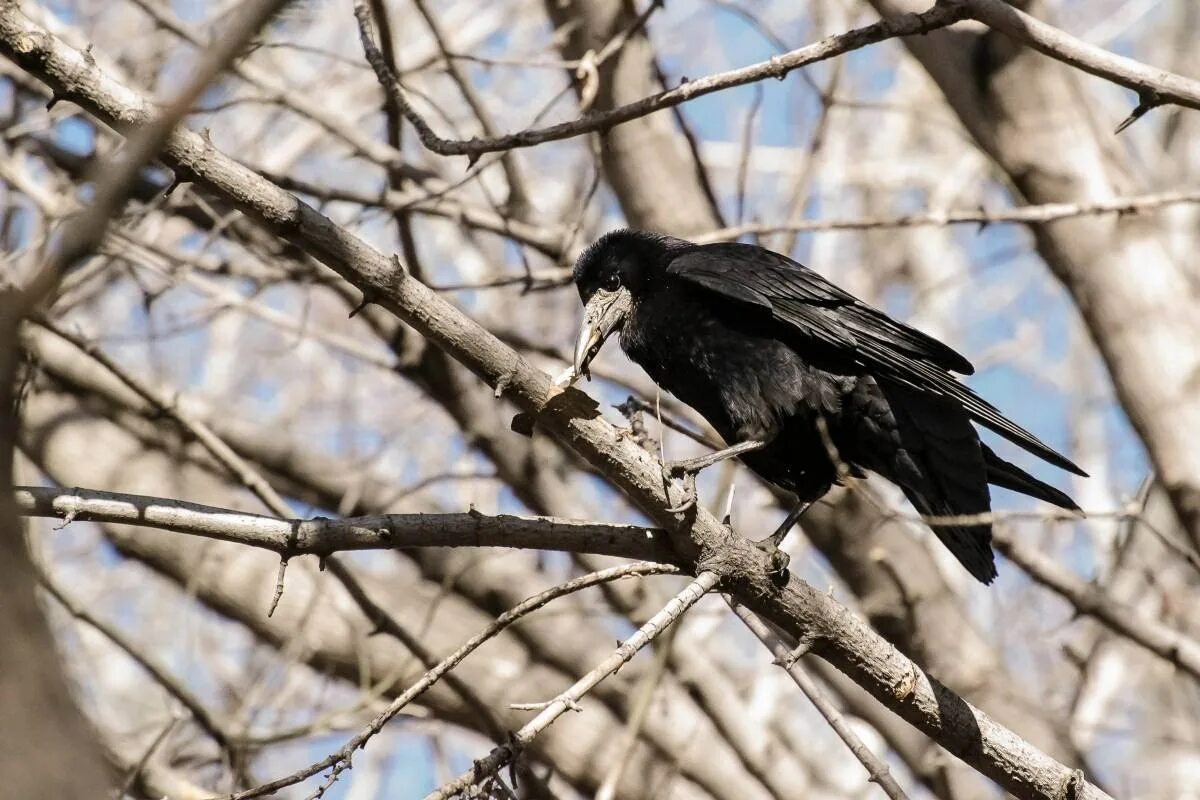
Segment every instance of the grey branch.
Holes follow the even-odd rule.
[[[511,743],[495,749],[486,757],[476,762],[471,769],[427,796],[425,800],[447,800],[487,776],[494,774],[517,757],[521,749],[565,712],[575,707],[580,699],[603,680],[613,674],[668,628],[718,583],[718,576],[711,572],[702,572],[663,608],[626,640],[606,659],[547,704],[537,716],[514,734]]]
[[[950,25],[966,17],[966,10],[952,3],[938,3],[925,12],[888,18],[867,26],[836,35],[756,64],[707,76],[604,112],[587,114],[577,119],[537,129],[530,129],[487,139],[453,140],[439,137],[411,107],[395,79],[387,82],[386,90],[390,92],[405,116],[417,131],[423,145],[437,154],[446,156],[465,155],[473,161],[486,153],[509,151],[605,130],[712,93],[773,78],[781,80],[794,70],[889,39],[923,33]]]
[[[1078,39],[1023,12],[1002,0],[952,0],[963,4],[968,16],[1054,59],[1137,92],[1139,99],[1138,107],[1121,128],[1125,127],[1148,110],[1159,105],[1172,104],[1200,110],[1200,82],[1110,52]]]
[[[1129,214],[1160,209],[1175,205],[1200,203],[1200,189],[1174,191],[1105,199],[1092,202],[1037,204],[993,211],[982,209],[955,209],[894,216],[802,220],[792,224],[751,223],[719,229],[694,237],[699,243],[733,240],[746,235],[763,235],[788,232],[812,232],[974,224],[984,226],[994,224],[1038,224],[1076,217],[1109,214]]]
[[[1054,592],[1070,603],[1078,614],[1093,617],[1114,632],[1125,637],[1200,680],[1200,643],[1164,624],[1139,612],[1108,595],[1101,586],[1084,582],[1041,552],[1025,544],[1005,530],[996,530],[994,534],[994,544],[999,551],[1022,568],[1039,584]]]
[[[211,538],[269,550],[285,558],[303,555],[327,556],[340,551],[355,550],[477,546],[581,552],[637,559],[667,564],[678,561],[663,530],[651,528],[583,522],[558,518],[484,514],[476,512],[441,514],[397,514],[338,519],[282,519],[240,512],[172,499],[73,488],[16,487],[16,505],[21,515],[80,521],[127,524]]]
[[[878,784],[890,800],[909,800],[907,795],[891,773],[887,764],[869,749],[847,724],[841,713],[802,666],[783,641],[771,631],[769,627],[751,611],[729,599],[731,609],[768,649],[778,663],[813,704],[868,772],[869,780]]]

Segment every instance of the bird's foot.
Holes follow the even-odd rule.
[[[685,513],[696,505],[698,500],[698,495],[696,487],[696,473],[692,472],[684,473],[683,489],[684,493],[684,500],[676,506],[666,509],[670,513]],[[665,480],[669,483],[674,476],[669,473],[665,466],[663,472]]]
[[[670,478],[697,474],[704,469],[715,464],[765,447],[767,443],[757,440],[749,440],[726,448],[688,459],[669,461],[664,462],[663,467],[664,475]]]
[[[696,484],[696,476],[703,470],[717,463],[763,447],[766,443],[752,439],[727,448],[689,459],[665,461],[662,467],[663,479],[669,483],[676,478],[682,477],[684,481],[685,500],[680,505],[667,510],[673,513],[681,513],[693,507],[697,503]]]
[[[808,502],[798,502],[789,512],[778,528],[771,535],[755,543],[767,556],[769,577],[778,585],[786,583],[788,576],[788,567],[790,563],[790,556],[781,549],[781,544],[794,525],[812,504]]]
[[[777,586],[781,586],[787,583],[789,576],[788,568],[790,563],[790,555],[778,547],[773,537],[769,537],[754,543],[766,556],[766,571],[771,582]]]

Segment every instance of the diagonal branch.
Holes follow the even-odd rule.
[[[924,13],[901,15],[830,37],[756,64],[707,76],[604,112],[588,114],[570,121],[485,139],[456,140],[441,138],[411,106],[394,77],[384,86],[417,132],[423,145],[431,151],[444,156],[466,155],[473,162],[485,153],[509,151],[605,130],[712,93],[773,78],[781,80],[796,69],[850,52],[888,39],[919,34],[945,27],[966,18],[966,10],[954,3],[941,0]],[[369,45],[365,29],[364,42]]]
[[[674,623],[709,591],[715,587],[719,579],[714,572],[702,572],[665,606],[590,672],[548,703],[535,718],[513,734],[511,742],[494,750],[485,758],[475,762],[471,769],[427,796],[425,800],[448,800],[469,787],[495,774],[515,759],[523,747],[568,710],[576,707],[578,701],[600,682],[613,674]]]
[[[877,783],[891,800],[909,800],[907,795],[891,773],[886,763],[872,752],[849,726],[840,712],[797,660],[800,653],[790,650],[776,634],[755,614],[733,601],[729,601],[733,612],[768,649],[774,657],[777,664],[782,667],[866,769],[871,782]]]
[[[996,530],[993,541],[996,549],[1027,572],[1033,580],[1061,597],[1073,606],[1076,614],[1093,617],[1109,629],[1162,658],[1200,681],[1200,642],[1146,615],[1114,598],[1099,585],[1082,581],[1037,549],[1026,544],[1006,530]]]
[[[675,568],[644,562],[636,562],[595,572],[572,579],[530,597],[501,615],[484,629],[428,670],[422,677],[402,693],[381,713],[341,748],[322,759],[285,777],[265,783],[250,790],[233,795],[222,800],[247,800],[276,792],[280,789],[299,783],[326,769],[349,763],[350,758],[404,708],[442,679],[470,654],[519,620],[560,597],[597,585],[627,577],[675,573]]]

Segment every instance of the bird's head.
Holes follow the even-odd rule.
[[[573,278],[584,307],[584,315],[574,353],[572,381],[587,372],[587,366],[600,350],[606,339],[621,328],[631,313],[639,297],[649,286],[657,269],[665,266],[665,254],[675,246],[688,244],[683,241],[642,231],[622,229],[605,234],[582,253],[574,266]]]

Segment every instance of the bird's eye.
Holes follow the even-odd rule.
[[[604,291],[613,292],[620,288],[620,276],[616,273],[610,273],[605,276],[602,282],[601,287]]]

